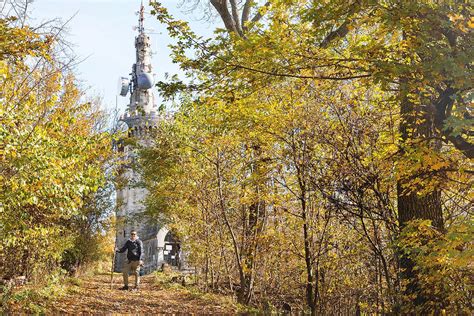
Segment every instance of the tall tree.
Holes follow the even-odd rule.
[[[83,95],[73,75],[56,60],[54,52],[55,34],[40,35],[27,26],[16,26],[14,18],[0,19],[1,35],[9,45],[1,45],[0,76],[0,140],[0,210],[0,232],[2,240],[0,256],[2,277],[7,278],[23,275],[30,279],[43,279],[43,273],[47,273],[58,267],[63,251],[70,246],[70,220],[79,214],[85,198],[96,191],[104,182],[102,167],[110,156],[109,134],[95,129],[101,116],[91,104],[82,100]]]

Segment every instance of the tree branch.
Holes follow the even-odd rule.
[[[231,5],[232,18],[236,29],[239,35],[242,36],[243,36],[243,34],[239,19],[237,6],[236,1],[237,0],[229,0],[229,1]]]
[[[433,103],[435,110],[434,123],[436,128],[441,131],[442,135],[467,157],[472,159],[474,156],[474,144],[469,142],[461,136],[452,134],[453,128],[445,128],[446,119],[450,117],[451,110],[454,103],[454,98],[457,91],[456,89],[449,87],[441,92],[437,100]]]
[[[320,48],[324,48],[328,47],[330,43],[337,39],[339,39],[345,37],[348,33],[350,29],[349,30],[349,25],[351,22],[351,18],[354,13],[360,8],[360,4],[358,0],[356,0],[349,6],[348,11],[346,15],[345,21],[335,30],[330,32],[323,40],[320,44]]]
[[[227,0],[210,0],[211,3],[217,11],[221,17],[221,18],[224,23],[226,29],[231,32],[236,32],[234,33],[239,34],[234,21],[228,9],[227,4]]]
[[[320,44],[320,48],[326,48],[333,40],[341,38],[345,36],[346,36],[349,31],[349,22],[347,19],[340,27],[333,31],[328,34]]]
[[[256,15],[252,18],[251,22],[254,23],[258,22],[263,16],[263,14],[259,11],[257,11]],[[270,2],[266,2],[263,7],[266,7],[270,6]]]
[[[253,4],[253,0],[246,0],[242,11],[242,15],[241,22],[242,28],[244,32],[248,30],[247,29],[246,25],[245,25],[249,18],[251,5]]]

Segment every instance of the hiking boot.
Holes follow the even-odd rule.
[[[120,288],[118,289],[121,290],[129,290],[129,287],[126,285]]]
[[[138,291],[139,290],[139,286],[135,286],[132,290],[133,291]]]

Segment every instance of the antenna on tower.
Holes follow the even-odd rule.
[[[143,33],[144,31],[144,9],[143,0],[141,2],[141,4],[139,14],[139,25],[138,27],[139,33]]]

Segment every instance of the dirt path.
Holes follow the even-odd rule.
[[[114,276],[114,288],[110,290],[110,276],[102,275],[83,279],[79,286],[76,286],[70,289],[66,295],[60,299],[51,303],[47,309],[47,314],[67,313],[78,314],[188,314],[235,314],[237,311],[235,306],[231,303],[222,304],[216,303],[212,296],[191,294],[193,293],[185,288],[164,286],[156,283],[153,276],[143,276],[140,291],[122,291],[118,289],[121,287],[121,276]]]

